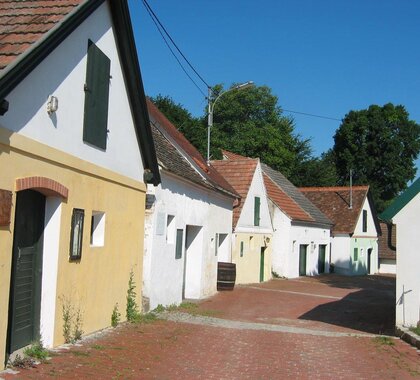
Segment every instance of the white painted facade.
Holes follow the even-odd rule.
[[[95,11],[8,94],[9,110],[0,120],[1,127],[86,161],[139,181],[143,182],[143,167],[141,154],[138,143],[115,40],[110,11],[108,3],[106,1]],[[83,142],[84,88],[86,73],[88,38],[92,40],[111,60],[108,119],[109,132],[105,151]],[[42,342],[47,347],[53,347],[58,296],[57,289],[59,246],[60,237],[64,232],[60,230],[62,209],[61,205],[62,199],[48,196],[46,200],[42,276],[40,328]],[[47,101],[50,94],[58,98],[58,110],[50,115],[47,111]]]
[[[141,154],[139,148],[115,40],[108,2],[104,3],[36,67],[7,97],[10,111],[0,118],[0,126],[97,165],[134,179],[143,181],[143,170]],[[87,55],[88,39],[92,40],[111,60],[111,75],[109,91],[108,135],[106,152],[83,142],[83,124]],[[47,101],[50,94],[58,98],[58,110],[50,116],[47,112]],[[37,89],[35,92],[27,89]]]
[[[268,204],[268,200],[262,174],[260,163],[258,161],[246,198],[241,200],[244,204],[242,208],[241,213],[235,228],[235,232],[248,233],[260,233],[271,234],[273,231],[269,209]],[[254,226],[254,203],[255,197],[260,197],[260,219],[259,226]]]
[[[237,224],[234,229],[234,234],[232,237],[232,262],[236,264],[236,283],[240,284],[255,283],[261,281],[261,270],[263,273],[263,281],[271,280],[272,254],[272,236],[273,230],[268,203],[268,199],[263,179],[261,166],[258,161],[246,198],[240,201],[244,202]],[[254,206],[256,197],[260,197],[260,218],[258,227],[254,225]],[[241,241],[243,248],[243,252],[241,252]],[[260,259],[263,254],[264,259]]]
[[[367,197],[366,197],[357,222],[353,235],[345,234],[336,234],[331,240],[331,263],[334,264],[334,269],[336,273],[348,275],[353,275],[374,274],[379,272],[378,247],[378,236],[372,211]],[[363,233],[363,210],[367,210],[367,230]],[[357,260],[355,260],[355,249],[357,249]]]
[[[144,260],[143,297],[148,298],[150,309],[154,309],[160,304],[165,306],[181,303],[183,298],[198,299],[212,295],[216,292],[217,280],[217,266],[219,251],[223,256],[223,260],[229,255],[232,226],[232,209],[233,199],[191,183],[167,172],[161,171],[162,183],[153,190],[156,198],[154,208],[146,221],[146,236]],[[182,258],[175,259],[176,239],[176,232],[179,229],[183,231]],[[218,248],[216,255],[216,244]]]
[[[384,274],[396,274],[396,260],[386,259],[379,259],[379,273]]]
[[[420,318],[420,280],[419,271],[420,259],[418,247],[420,246],[420,220],[419,216],[420,204],[420,193],[418,193],[393,217],[392,221],[396,226],[397,237],[396,241],[397,245],[396,292],[396,326],[416,326]]]
[[[310,276],[319,274],[318,266],[319,250],[319,245],[325,245],[325,266],[324,273],[329,273],[330,231],[330,229],[308,226],[302,226],[292,225],[291,219],[278,208],[275,204],[270,201],[270,207],[274,231],[273,236],[273,249],[272,264],[273,270],[279,277],[294,278],[299,277],[299,249],[300,245],[307,245],[306,275]]]

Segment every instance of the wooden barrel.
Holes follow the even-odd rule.
[[[236,264],[232,263],[220,262],[218,263],[217,286],[217,291],[229,290],[233,290],[234,288],[236,277]]]

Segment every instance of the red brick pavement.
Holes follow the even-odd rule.
[[[18,375],[0,375],[7,379],[42,379],[46,378],[71,379],[242,379],[407,379],[420,378],[420,356],[416,350],[402,341],[395,339],[392,346],[370,337],[324,337],[311,335],[249,330],[239,330],[164,321],[157,321],[146,325],[122,325],[94,339],[88,339],[80,346],[74,346],[68,350],[63,350],[46,363],[28,370],[22,370]],[[246,310],[258,308],[260,318],[276,310],[283,310],[288,306],[267,308],[270,303],[265,301],[266,296],[272,301],[272,295],[289,293],[263,291],[250,288],[239,288],[233,292],[220,294],[202,303],[198,308],[202,313],[215,314],[225,318],[224,312],[233,318],[234,314],[231,308],[238,310],[237,319],[241,319]],[[308,314],[309,303],[307,298],[302,298],[304,314]],[[324,286],[324,295],[338,290]],[[271,283],[263,286],[279,289],[280,280],[277,285]],[[289,314],[285,312],[286,317],[298,314],[294,308]],[[231,300],[239,299],[242,309]],[[297,289],[302,292],[301,285],[298,281]],[[251,320],[256,315],[244,318]],[[316,298],[324,303],[326,299]],[[318,327],[327,325],[320,322]],[[355,303],[363,301],[359,298]]]

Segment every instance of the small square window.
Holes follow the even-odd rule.
[[[105,212],[94,211],[92,212],[91,223],[91,229],[90,242],[91,246],[95,246],[99,247],[104,246],[105,228]]]
[[[70,260],[80,260],[82,253],[83,234],[84,218],[84,210],[75,208],[74,207],[72,215],[71,229],[70,248]]]

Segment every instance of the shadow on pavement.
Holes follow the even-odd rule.
[[[301,315],[297,319],[316,321],[327,323],[369,333],[389,335],[394,335],[395,321],[395,279],[393,283],[388,281],[386,285],[382,287],[381,282],[382,278],[376,281],[370,282],[373,275],[362,279],[358,278],[356,282],[354,278],[344,279],[339,285],[333,278],[331,281],[335,287],[354,287],[363,289],[349,294],[340,300],[320,305]]]

